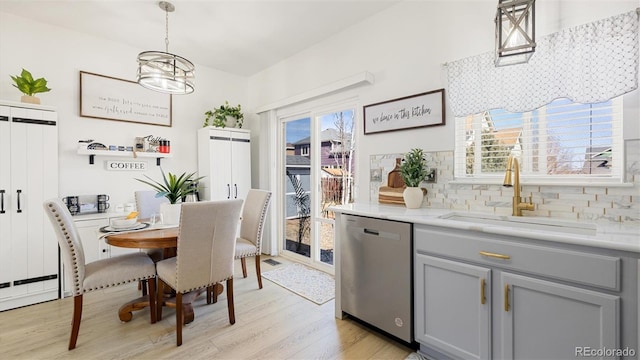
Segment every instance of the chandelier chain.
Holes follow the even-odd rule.
[[[169,13],[168,8],[165,7],[166,19],[166,26],[165,45],[166,51],[168,54],[169,37],[168,39],[169,27]]]

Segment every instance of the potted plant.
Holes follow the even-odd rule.
[[[15,83],[13,86],[19,89],[25,95],[21,97],[21,102],[29,103],[40,104],[40,99],[33,95],[37,93],[47,92],[51,90],[51,89],[47,87],[47,80],[43,78],[34,79],[31,73],[23,68],[21,74],[17,76],[10,76]]]
[[[244,116],[241,110],[241,105],[239,104],[235,107],[231,106],[228,101],[225,101],[225,104],[218,107],[213,109],[215,110],[205,112],[206,118],[203,127],[207,126],[212,125],[216,127],[233,127],[242,128]],[[212,117],[213,119],[211,125],[209,122]]]
[[[422,203],[424,192],[419,186],[421,182],[425,180],[428,173],[426,166],[423,149],[415,148],[406,154],[400,166],[400,174],[407,188],[406,187],[403,193],[403,197],[407,208],[419,208]]]
[[[156,197],[165,197],[169,200],[170,204],[161,204],[160,211],[163,216],[163,220],[165,224],[178,224],[180,217],[180,202],[188,195],[197,191],[197,188],[192,185],[204,177],[194,177],[196,173],[183,173],[179,175],[173,174],[169,171],[166,175],[161,168],[163,178],[162,182],[156,181],[145,175],[148,180],[140,179],[135,179],[141,182],[149,185],[157,191]]]

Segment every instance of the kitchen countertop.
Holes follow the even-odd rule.
[[[387,205],[375,203],[351,203],[353,204],[333,206],[328,209],[338,213],[364,216],[421,224],[504,235],[522,237],[572,244],[627,251],[636,253],[640,253],[640,224],[628,225],[627,224],[583,221],[573,221],[571,223],[596,225],[597,229],[595,235],[576,234],[564,232],[537,230],[535,232],[527,228],[520,228],[515,224],[508,226],[469,222],[439,218],[440,216],[453,213],[462,214],[480,214],[477,213],[445,209],[433,209],[427,208],[411,209],[398,205]],[[565,219],[560,219],[565,223],[569,221]]]

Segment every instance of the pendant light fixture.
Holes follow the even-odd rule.
[[[495,65],[498,66],[526,63],[533,54],[536,46],[535,39],[535,0],[499,0],[495,21],[496,28],[495,35],[496,46]]]
[[[144,87],[155,91],[172,94],[191,94],[194,90],[194,74],[195,68],[192,62],[180,56],[168,52],[168,48],[169,42],[168,37],[169,29],[168,24],[169,12],[173,12],[175,9],[174,5],[165,1],[161,1],[157,4],[166,14],[166,23],[165,52],[159,51],[149,51],[141,52],[138,56],[137,82]]]

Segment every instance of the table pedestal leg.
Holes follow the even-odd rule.
[[[121,321],[126,322],[130,321],[132,318],[132,312],[135,311],[141,310],[150,305],[148,296],[144,296],[128,302],[120,307],[118,314]]]

